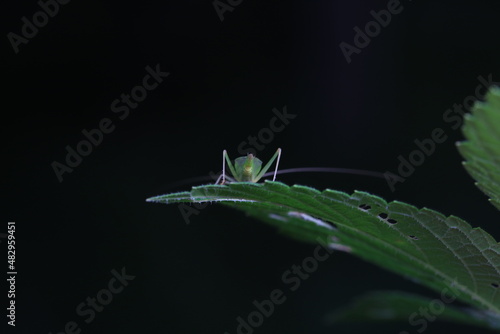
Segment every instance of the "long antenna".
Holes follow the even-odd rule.
[[[345,168],[320,167],[319,167],[303,167],[299,168],[295,168],[285,169],[273,172],[264,173],[264,177],[272,175],[281,174],[293,173],[310,172],[320,172],[339,173],[352,174],[368,176],[376,177],[381,178],[385,178],[384,173],[365,170]]]

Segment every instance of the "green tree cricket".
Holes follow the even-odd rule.
[[[174,188],[182,185],[209,180],[217,180],[214,184],[227,184],[228,182],[257,182],[264,177],[273,176],[273,181],[275,181],[277,175],[292,173],[298,173],[311,172],[316,173],[320,172],[350,174],[368,176],[385,179],[384,173],[380,172],[359,169],[327,167],[303,167],[278,170],[278,168],[281,152],[279,148],[264,169],[260,169],[263,162],[252,154],[235,159],[234,166],[230,161],[226,150],[223,151],[223,168],[220,174],[210,173],[210,176],[201,176],[189,178],[177,181],[168,185],[167,188]],[[250,173],[245,175],[251,175],[247,178],[243,179],[243,167],[246,162],[254,174]],[[270,167],[276,158],[278,159],[275,170],[270,172],[266,172]],[[232,176],[227,175],[225,165],[227,160]]]
[[[257,182],[263,177],[273,175],[273,181],[275,181],[277,174],[309,172],[345,173],[369,176],[381,178],[385,178],[384,173],[357,169],[343,168],[317,167],[308,167],[294,168],[278,171],[278,168],[282,149],[278,148],[275,154],[265,166],[261,170],[262,161],[250,153],[246,156],[236,158],[233,165],[230,160],[226,150],[223,151],[223,166],[222,173],[214,184],[225,184],[227,179],[231,182]],[[277,158],[276,166],[274,172],[267,172],[276,158]],[[233,177],[227,176],[225,167],[226,161]]]
[[[222,174],[216,182],[218,185],[221,178],[220,184],[226,184],[226,179],[232,182],[251,182],[256,183],[263,177],[277,158],[276,165],[273,177],[273,181],[275,181],[281,154],[281,150],[279,147],[276,152],[266,165],[262,169],[262,161],[250,153],[242,157],[236,158],[233,165],[230,160],[226,150],[223,150],[223,167]],[[225,166],[226,162],[233,177],[226,176]]]

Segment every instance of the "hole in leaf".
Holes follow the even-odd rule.
[[[385,219],[384,220],[388,218],[388,214],[386,213],[381,213],[377,216],[380,217],[381,219]]]
[[[409,235],[409,239],[410,238],[414,240],[419,240],[418,237],[411,235]]]
[[[391,218],[387,219],[387,222],[391,224],[396,224],[397,222],[397,221]]]
[[[495,288],[498,288],[499,286],[499,284],[497,283],[491,283],[491,286]]]
[[[363,204],[359,205],[359,208],[366,211],[371,209],[371,206],[370,206],[366,204]]]

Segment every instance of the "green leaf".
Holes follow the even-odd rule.
[[[457,144],[460,153],[466,160],[463,164],[471,176],[477,181],[476,184],[486,195],[490,197],[490,202],[500,210],[500,88],[492,87],[487,94],[485,102],[476,102],[473,108],[472,114],[466,114],[464,124],[462,130],[464,135],[467,140]]]
[[[424,314],[430,315],[429,319],[434,319],[438,321],[447,321],[459,324],[471,325],[484,327],[492,329],[500,329],[500,319],[493,317],[486,312],[479,311],[458,307],[452,304],[454,300],[445,295],[439,298],[433,299],[400,291],[375,291],[356,298],[355,300],[345,307],[334,311],[326,317],[326,322],[329,324],[340,322],[393,321],[406,322],[409,328],[415,320],[422,319],[427,319]]]
[[[273,225],[294,238],[311,242],[320,242],[334,249],[349,252],[442,293],[453,293],[458,299],[494,314],[500,314],[500,245],[487,233],[479,228],[473,228],[462,219],[452,216],[447,217],[427,208],[419,209],[411,205],[396,201],[388,203],[381,198],[364,192],[356,192],[352,195],[328,189],[321,192],[315,189],[299,185],[289,186],[279,182],[267,181],[263,184],[238,182],[227,185],[210,185],[194,187],[189,191],[150,198],[150,202],[170,203],[185,202],[218,202],[239,209],[256,218]]]

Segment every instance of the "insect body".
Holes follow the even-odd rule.
[[[254,156],[253,154],[249,154],[245,157],[236,158],[233,165],[230,160],[226,150],[223,151],[223,170],[222,174],[216,182],[217,185],[221,179],[220,184],[226,184],[226,179],[232,182],[238,181],[239,182],[258,182],[264,175],[276,159],[277,159],[276,165],[273,178],[273,182],[275,180],[281,155],[281,150],[279,147],[276,152],[267,164],[262,169],[262,161]],[[232,177],[227,176],[225,172],[225,168],[226,160]]]

